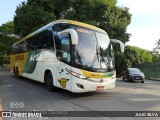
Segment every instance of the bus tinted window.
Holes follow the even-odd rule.
[[[52,32],[48,30],[47,30],[43,32],[42,31],[41,37],[41,41],[43,46],[41,47],[45,48],[49,48],[53,47],[53,41]]]
[[[30,51],[46,48],[53,48],[54,46],[53,41],[52,32],[48,30],[46,30],[32,37],[27,40],[28,48],[29,52]]]
[[[24,41],[20,43],[21,51],[22,52],[27,52],[28,51],[28,47],[26,41]]]
[[[60,50],[61,46],[61,42],[58,35],[58,32],[62,31],[71,27],[67,24],[65,23],[59,23],[57,24],[56,24],[52,27],[55,41],[56,49],[58,52]]]

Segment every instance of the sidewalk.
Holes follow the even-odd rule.
[[[7,67],[4,67],[0,66],[0,69],[3,70],[9,70],[9,67],[5,68]]]
[[[151,79],[146,78],[145,80],[158,81],[160,82],[160,78],[158,79],[153,79],[149,78]],[[123,79],[119,77],[117,78],[115,79],[117,80],[121,80]]]
[[[148,80],[159,81],[160,81],[160,77],[159,79],[146,79]]]

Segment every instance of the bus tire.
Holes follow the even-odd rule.
[[[47,88],[50,92],[54,91],[55,88],[53,84],[53,77],[51,72],[49,71],[50,72],[46,72],[45,75],[45,80]]]
[[[15,71],[15,76],[18,80],[20,77],[18,67],[17,67]]]
[[[15,76],[16,78],[15,66],[13,69],[13,73]]]

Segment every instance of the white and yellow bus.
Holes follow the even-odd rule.
[[[59,20],[50,23],[36,31],[27,36],[18,42],[12,45],[12,48],[10,58],[10,69],[15,75],[18,79],[21,76],[44,83],[45,83],[49,91],[53,91],[57,87],[71,91],[76,93],[100,90],[110,89],[115,87],[116,78],[116,74],[113,48],[112,46],[112,42],[120,44],[121,52],[125,51],[124,50],[124,44],[118,40],[113,39],[109,39],[107,33],[103,30],[94,26],[79,22],[68,20]]]

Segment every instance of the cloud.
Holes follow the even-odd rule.
[[[155,44],[158,39],[159,39],[160,35],[160,33],[157,32],[160,31],[160,29],[153,27],[151,27],[147,29],[143,28],[130,30],[132,31],[132,36],[130,37],[130,41],[126,44],[128,45],[137,46],[144,49],[151,50],[154,48],[155,48]]]
[[[132,35],[130,38],[130,42],[126,43],[129,45],[136,46],[146,49],[151,50],[154,48],[155,48],[155,44],[158,39],[160,39],[160,13],[159,0],[118,0],[118,6],[128,7],[130,10],[128,11],[132,14],[132,18],[131,23],[128,27],[127,32],[131,33]]]
[[[118,0],[118,5],[121,6],[122,6],[130,8],[130,12],[136,14],[141,14],[139,15],[144,14],[153,14],[151,15],[155,14],[158,15],[156,14],[160,14],[160,11],[159,0]]]

